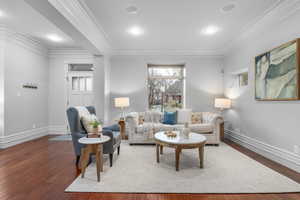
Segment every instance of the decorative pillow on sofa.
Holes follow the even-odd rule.
[[[177,123],[179,124],[190,123],[191,121],[192,110],[190,109],[179,109],[181,110],[177,110]]]
[[[198,124],[202,123],[202,113],[200,112],[192,112],[191,121],[192,124]]]
[[[92,133],[93,131],[93,126],[90,124],[95,121],[99,121],[96,115],[92,114],[88,114],[90,115],[84,115],[81,117],[81,121],[85,129],[88,133]]]
[[[166,124],[173,125],[177,123],[177,116],[176,114],[178,113],[174,112],[164,112],[164,115],[163,124]]]
[[[143,115],[139,115],[138,122],[139,125],[143,124],[145,120],[145,119]]]

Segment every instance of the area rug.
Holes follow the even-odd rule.
[[[96,182],[96,168],[93,162],[86,170],[85,178],[78,177],[65,191],[70,192],[98,192],[143,193],[271,193],[294,192],[300,192],[300,184],[299,184],[239,152],[224,143],[218,147],[214,146],[205,146],[205,153],[204,168],[200,170],[198,152],[196,149],[184,150],[181,155],[180,166],[180,171],[175,171],[175,156],[174,149],[164,148],[164,154],[161,156],[160,163],[156,163],[155,146],[131,146],[126,143],[122,143],[121,148],[121,152],[119,156],[115,155],[113,167],[109,167],[107,157],[104,166],[104,172],[101,173],[101,182]]]
[[[72,141],[72,136],[70,135],[58,135],[60,136],[56,136],[49,138],[49,141]]]

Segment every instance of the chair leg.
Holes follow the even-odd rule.
[[[118,146],[117,151],[118,156],[120,153],[120,146]]]
[[[112,167],[113,161],[113,153],[112,153],[110,154],[109,155],[110,163],[110,167]]]
[[[80,156],[76,156],[76,166],[78,166],[80,160]]]

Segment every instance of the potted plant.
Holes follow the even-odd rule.
[[[95,120],[89,124],[91,125],[93,129],[93,133],[97,135],[99,135],[99,133],[101,130],[100,131],[101,127],[101,122],[100,121]]]

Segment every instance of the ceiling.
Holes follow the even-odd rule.
[[[103,30],[113,50],[183,50],[213,51],[224,48],[229,43],[240,35],[244,29],[248,28],[267,12],[271,8],[279,1],[277,0],[190,0],[186,1],[182,0],[81,0],[89,14],[94,20]],[[137,37],[128,34],[125,30],[134,25],[141,26],[144,30],[144,34]],[[201,33],[201,29],[209,25],[219,26],[220,30],[217,34],[208,36]],[[230,3],[234,3],[236,7],[232,11],[225,13],[219,10]],[[130,6],[135,6],[139,9],[137,14],[129,14],[125,9]]]
[[[67,35],[62,31],[41,15],[22,0],[0,0],[0,8],[3,13],[3,17],[0,18],[0,23],[4,23],[9,27],[18,32],[29,35],[35,39],[40,41],[49,48],[66,47],[76,47],[76,43]],[[62,42],[55,42],[51,41],[46,37],[50,34],[55,34],[62,38]]]

